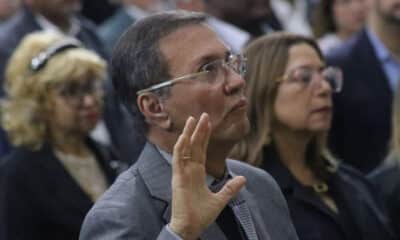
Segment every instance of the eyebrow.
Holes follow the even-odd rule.
[[[202,56],[195,60],[192,66],[193,69],[194,67],[197,71],[197,68],[202,65],[218,59],[221,59],[221,55],[223,60],[226,56],[232,53],[228,50],[221,54],[222,53],[215,53],[207,54],[203,56]]]

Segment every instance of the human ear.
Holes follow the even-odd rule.
[[[146,122],[150,125],[159,127],[166,130],[171,128],[171,121],[168,113],[165,109],[164,105],[166,101],[159,96],[152,93],[146,93],[138,96],[137,100],[137,104],[139,109],[144,116]]]

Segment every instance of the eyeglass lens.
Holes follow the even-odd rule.
[[[60,96],[62,96],[74,102],[78,102],[78,103],[82,100],[84,96],[90,94],[90,95],[94,94],[98,94],[102,93],[102,82],[98,80],[91,80],[93,81],[89,81],[84,84],[71,83],[66,85],[62,86],[59,92]]]
[[[342,85],[342,74],[340,69],[332,67],[328,67],[323,69],[320,73],[323,78],[328,82],[331,88],[334,92],[340,92]],[[314,78],[316,73],[318,73],[318,71],[314,69],[308,68],[300,68],[295,71],[294,71],[291,77],[292,81],[299,81],[307,85],[309,85]]]

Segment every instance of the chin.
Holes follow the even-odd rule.
[[[316,124],[310,127],[310,131],[311,130],[316,132],[327,131],[329,130],[331,126],[330,122],[328,123],[324,123]]]
[[[232,142],[236,143],[243,139],[249,131],[250,129],[250,125],[248,119],[246,118],[247,119],[243,119],[243,121],[236,122],[225,128],[221,131],[214,131],[213,135],[215,139],[219,139],[221,141]]]

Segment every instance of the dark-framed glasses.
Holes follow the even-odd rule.
[[[56,87],[57,94],[62,97],[69,103],[74,106],[80,106],[82,103],[85,96],[89,95],[98,97],[102,97],[102,96],[104,92],[103,85],[103,81],[96,79],[85,82],[84,84],[83,84],[71,82]]]
[[[166,87],[171,86],[181,81],[187,80],[191,80],[201,78],[212,84],[217,82],[219,80],[224,80],[229,70],[232,70],[243,77],[245,75],[247,68],[246,64],[247,60],[243,55],[227,53],[225,59],[219,59],[215,60],[203,65],[198,72],[186,75],[162,82],[141,90],[137,91],[137,95],[156,90]]]
[[[327,66],[320,69],[317,69],[309,67],[300,67],[296,68],[291,71],[287,75],[282,78],[282,80],[289,82],[299,83],[305,86],[309,86],[312,82],[320,78],[316,78],[317,74],[321,77],[328,82],[333,92],[337,93],[341,91],[343,84],[343,74],[340,68],[329,66]]]

